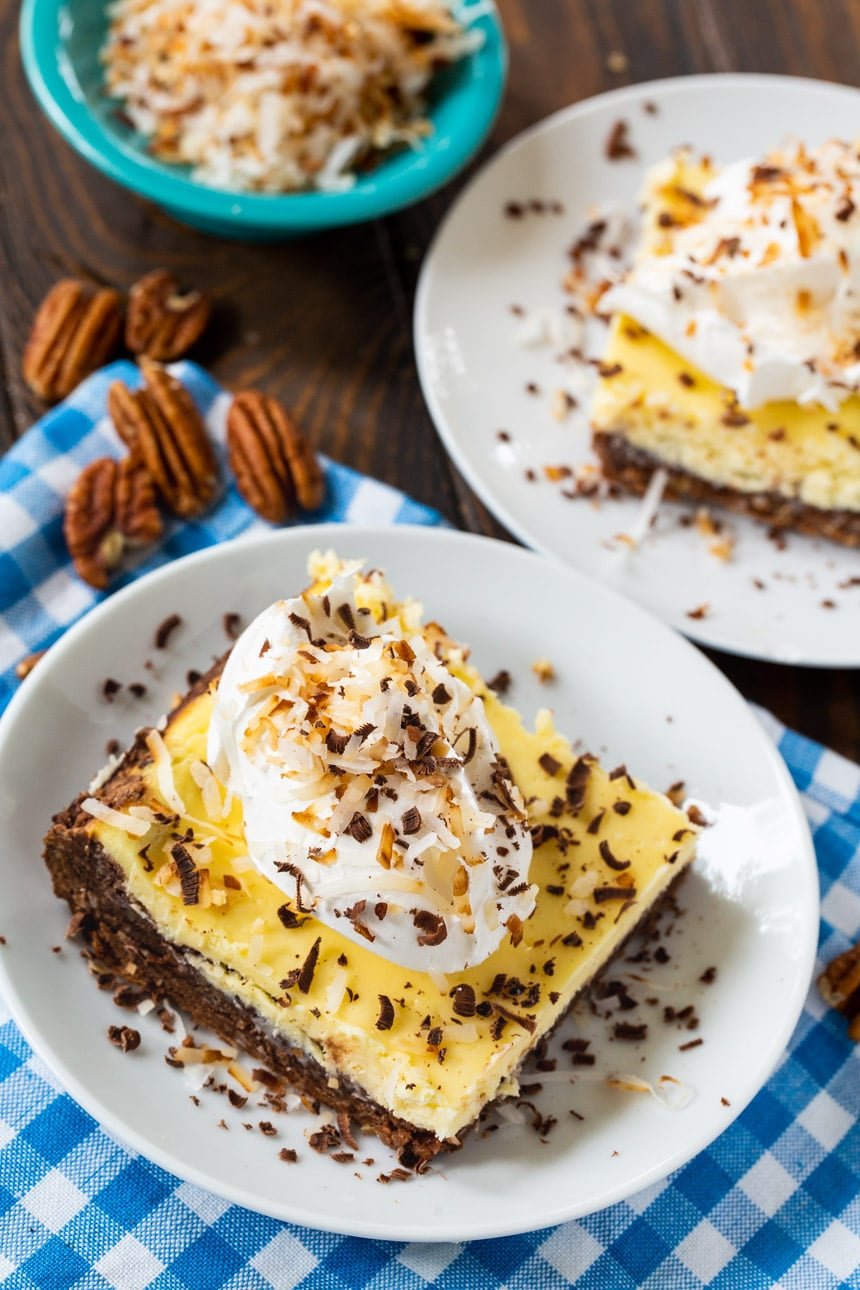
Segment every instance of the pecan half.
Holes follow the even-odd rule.
[[[94,588],[105,589],[111,574],[119,565],[126,547],[145,545],[159,539],[162,529],[161,518],[156,505],[154,485],[143,463],[138,458],[127,458],[120,462],[105,456],[87,465],[70,490],[66,503],[64,529],[67,546],[79,575]]]
[[[858,943],[834,959],[819,978],[818,984],[821,995],[828,1004],[845,1015],[849,1021],[849,1036],[855,1041],[860,1041],[860,941]]]
[[[129,296],[125,330],[126,345],[134,354],[144,354],[153,359],[164,362],[179,358],[196,343],[208,323],[212,305],[210,295],[198,290],[181,292],[176,277],[167,269],[155,269],[132,286]]]
[[[200,515],[214,499],[218,486],[218,467],[213,448],[197,408],[184,386],[161,366],[144,357],[140,365],[146,382],[143,389],[132,391],[123,382],[115,382],[108,392],[108,409],[118,433],[133,455],[143,461],[168,507],[181,517],[188,518]]]
[[[325,478],[319,461],[304,435],[278,400],[255,390],[236,395],[229,410],[227,424],[227,440],[230,462],[239,491],[248,504],[264,518],[273,523],[284,522],[294,511],[297,504],[307,510],[316,509],[322,502],[325,491]]]
[[[36,313],[22,359],[22,372],[27,385],[46,402],[55,402],[67,396],[79,383],[107,360],[116,347],[122,324],[121,298],[116,290],[104,288],[95,289],[76,279],[62,279],[50,290]]]

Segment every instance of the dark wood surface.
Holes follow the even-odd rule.
[[[81,273],[125,287],[151,267],[171,266],[185,282],[211,287],[217,299],[216,323],[195,356],[231,386],[258,384],[284,398],[318,445],[335,457],[413,493],[464,528],[505,536],[446,460],[425,409],[414,369],[411,335],[412,299],[422,256],[437,225],[466,177],[411,210],[375,223],[273,248],[221,242],[179,227],[158,210],[116,188],[77,157],[41,117],[21,73],[16,27],[18,6],[7,0],[0,10],[3,58],[0,80],[0,274],[0,450],[26,429],[40,410],[19,377],[21,351],[33,311],[50,284],[61,274]],[[499,0],[512,53],[506,101],[485,155],[519,130],[568,103],[625,83],[692,72],[737,70],[778,72],[860,83],[860,0]],[[856,759],[860,756],[860,673],[780,667],[713,653],[714,660],[748,697],[772,709],[785,722]],[[623,74],[609,70],[608,56],[624,52],[630,65]]]

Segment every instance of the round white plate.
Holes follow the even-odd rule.
[[[860,552],[792,535],[782,551],[750,520],[727,516],[727,527],[737,538],[733,561],[725,564],[709,552],[706,538],[677,524],[683,508],[664,503],[653,533],[633,552],[613,540],[635,523],[641,504],[632,497],[599,505],[563,498],[564,484],[543,479],[544,465],[580,465],[590,459],[587,400],[560,424],[550,414],[551,392],[562,385],[556,346],[524,347],[520,340],[522,324],[510,309],[562,311],[566,299],[560,283],[569,263],[567,251],[589,220],[589,207],[621,209],[633,217],[645,169],[685,141],[725,162],[768,150],[789,134],[814,145],[837,132],[844,137],[860,136],[860,90],[795,78],[719,75],[652,82],[606,94],[557,113],[515,139],[489,161],[458,200],[439,231],[424,264],[415,307],[415,349],[423,391],[441,438],[463,476],[497,518],[519,539],[635,599],[698,641],[737,653],[788,663],[836,666],[860,666]],[[618,120],[627,120],[637,159],[611,162],[604,153],[607,136]],[[564,210],[505,217],[507,202],[562,202]],[[706,602],[711,611],[697,622],[686,615]],[[496,437],[500,428],[512,435],[509,443]],[[526,469],[537,472],[538,482],[527,482]]]
[[[615,593],[517,547],[450,531],[322,526],[240,540],[170,564],[113,596],[67,633],[23,684],[0,723],[0,883],[3,893],[0,986],[27,1037],[72,1095],[113,1134],[167,1169],[244,1206],[311,1226],[370,1237],[434,1241],[488,1237],[551,1225],[616,1202],[686,1162],[727,1126],[762,1085],[778,1059],[800,1012],[811,973],[817,925],[817,869],[800,803],[779,756],[743,700],[705,658],[678,635]],[[516,679],[510,697],[530,720],[539,706],[552,704],[560,727],[613,765],[621,761],[658,788],[683,777],[692,795],[709,802],[756,806],[767,825],[759,842],[737,830],[728,864],[698,863],[679,893],[685,912],[670,941],[672,959],[639,991],[680,1007],[693,1002],[701,1018],[701,1047],[678,1051],[690,1034],[663,1024],[654,1008],[644,1045],[609,1043],[606,1025],[582,1010],[559,1029],[558,1044],[574,1031],[592,1036],[597,1064],[580,1083],[548,1082],[536,1103],[560,1121],[544,1145],[527,1125],[506,1127],[439,1161],[436,1171],[405,1183],[379,1186],[376,1175],[396,1163],[376,1139],[364,1138],[360,1155],[374,1157],[375,1166],[340,1166],[310,1150],[303,1136],[312,1121],[304,1111],[276,1118],[251,1106],[234,1112],[223,1097],[204,1092],[195,1109],[182,1075],[162,1061],[168,1039],[153,1018],[118,1011],[89,975],[73,943],[58,954],[69,912],[54,896],[39,853],[51,815],[71,801],[104,759],[105,743],[157,718],[192,667],[203,668],[226,647],[222,614],[237,611],[246,621],[265,605],[304,586],[307,555],[316,547],[334,547],[343,557],[363,557],[388,571],[398,593],[420,597],[431,616],[473,647],[473,658],[488,676],[507,667]],[[622,1070],[653,1080],[668,1073],[692,1090],[690,1106],[673,1111],[650,1097],[610,1090],[594,1074]],[[124,1055],[108,1043],[106,1029],[128,1021],[144,1034],[140,1050]],[[105,701],[100,687],[106,677],[149,685],[145,699]],[[174,611],[184,619],[164,652],[152,648],[155,627]],[[549,655],[558,680],[540,687],[529,669],[536,658]],[[241,1121],[277,1118],[278,1138],[242,1131]],[[301,1163],[288,1167],[276,1157],[282,1145],[297,1147]],[[719,970],[714,985],[697,980],[711,964]],[[563,1052],[559,1068],[577,1074]]]

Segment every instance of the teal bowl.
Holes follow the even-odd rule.
[[[216,235],[251,241],[276,240],[378,218],[415,202],[442,186],[468,163],[490,131],[501,101],[507,70],[507,50],[501,26],[492,4],[463,2],[457,6],[458,16],[485,35],[481,49],[439,73],[431,86],[429,113],[434,132],[415,149],[403,149],[388,157],[346,192],[273,195],[240,193],[212,188],[194,181],[186,168],[163,163],[148,155],[144,139],[122,121],[117,102],[106,97],[99,55],[107,30],[106,0],[23,0],[20,19],[21,52],[26,75],[39,104],[61,135],[89,162],[115,182],[152,201],[182,223]]]

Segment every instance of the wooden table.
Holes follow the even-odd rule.
[[[26,429],[40,410],[20,380],[20,353],[34,309],[52,281],[63,274],[87,274],[125,287],[150,268],[168,265],[187,283],[211,287],[218,301],[216,322],[196,356],[229,386],[259,385],[283,398],[321,449],[434,505],[463,528],[505,536],[453,469],[441,448],[422,400],[413,363],[411,331],[412,298],[422,255],[462,180],[411,210],[379,222],[272,248],[220,242],[180,227],[163,214],[100,177],[65,145],[38,111],[22,76],[16,34],[17,6],[7,2],[0,17],[4,56],[0,110],[0,268],[3,280],[0,295],[0,449]],[[568,103],[620,84],[685,73],[739,70],[781,72],[856,83],[860,78],[860,3],[856,0],[499,0],[511,48],[511,76],[503,110],[486,153],[523,128]],[[860,758],[860,687],[856,672],[794,669],[714,654],[714,659],[745,695],[772,709],[783,721],[856,759]]]

